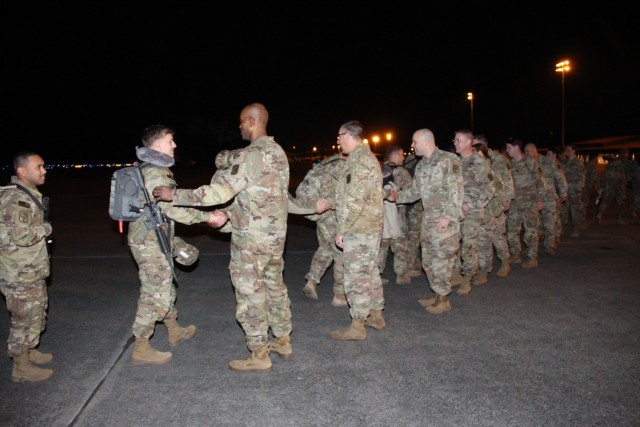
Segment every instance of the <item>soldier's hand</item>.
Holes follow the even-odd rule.
[[[387,200],[391,202],[395,202],[398,199],[399,195],[398,191],[394,188],[391,188],[389,191],[389,196],[388,194]]]
[[[154,197],[156,201],[164,201],[169,202],[173,201],[173,192],[171,188],[167,186],[158,186],[154,188],[153,193],[153,197]]]
[[[343,235],[336,235],[335,240],[336,246],[337,246],[342,249],[344,248]]]
[[[321,198],[316,201],[316,213],[320,214],[323,213],[331,208],[331,206],[329,202],[325,199]]]
[[[216,211],[211,212],[209,221],[207,222],[209,226],[216,228],[218,228],[222,226],[226,223],[229,218],[225,212],[218,210],[214,210]]]

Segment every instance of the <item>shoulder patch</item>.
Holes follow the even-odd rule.
[[[455,174],[459,173],[459,166],[457,165],[453,165],[452,169],[453,173],[457,173]]]
[[[231,175],[235,175],[237,174],[239,169],[239,165],[235,164],[234,166],[233,164],[231,171]]]
[[[31,208],[31,206],[28,202],[22,201],[18,201],[18,206],[21,207],[29,209]]]
[[[494,179],[493,174],[489,173],[488,176],[489,181],[493,181]]]
[[[348,174],[346,178],[346,183],[349,184],[350,184],[351,180],[351,174]]]
[[[25,211],[20,211],[19,214],[19,222],[24,223],[28,223],[29,221],[29,217],[27,212]]]

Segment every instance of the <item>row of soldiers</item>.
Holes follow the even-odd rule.
[[[454,133],[453,146],[460,159],[464,184],[463,209],[464,218],[460,227],[460,247],[453,261],[451,287],[458,287],[457,294],[465,296],[471,292],[472,287],[486,284],[493,267],[494,252],[500,263],[496,276],[507,277],[513,264],[520,264],[524,268],[535,268],[538,264],[538,247],[540,240],[546,254],[555,255],[562,234],[577,238],[588,227],[587,208],[593,202],[592,193],[597,195],[598,208],[596,218],[598,224],[612,200],[618,203],[618,224],[623,224],[625,185],[640,187],[640,168],[626,159],[628,154],[625,150],[608,159],[603,182],[596,168],[596,156],[586,163],[579,158],[576,145],[568,145],[559,151],[549,150],[543,155],[533,143],[524,144],[521,140],[513,138],[506,141],[502,151],[490,149],[487,136],[461,130]],[[420,234],[424,208],[420,200],[409,204],[397,204],[400,236],[382,239],[378,259],[380,275],[384,272],[389,254],[393,256],[392,264],[398,286],[411,283],[411,278],[423,275]],[[317,287],[328,268],[333,264],[333,306],[347,306],[344,291],[341,252],[334,244],[336,221],[334,210],[330,210],[307,218],[315,221],[319,246],[313,257],[303,291],[309,299],[318,299]],[[296,198],[312,200],[322,197],[333,201],[336,184],[346,158],[340,154],[335,154],[314,165],[296,190]],[[412,153],[406,157],[400,145],[388,148],[382,170],[385,184],[402,193],[411,187],[415,168],[420,158]],[[425,299],[422,304],[428,312],[437,314],[450,310],[450,304],[440,304],[434,308],[432,299]],[[388,279],[382,278],[383,284],[389,283]]]

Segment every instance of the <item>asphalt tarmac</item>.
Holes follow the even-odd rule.
[[[303,296],[304,278],[317,245],[314,224],[302,217],[290,215],[284,273],[292,304],[294,358],[287,362],[272,354],[273,372],[265,374],[233,372],[227,366],[229,360],[248,356],[242,330],[235,319],[235,300],[228,274],[229,236],[202,225],[178,226],[178,233],[201,250],[198,264],[178,271],[177,305],[181,325],[196,324],[199,333],[175,349],[168,346],[166,330],[159,324],[151,343],[160,350],[173,352],[173,360],[164,366],[136,366],[131,363],[133,321],[139,289],[136,267],[123,236],[107,214],[111,169],[51,171],[41,192],[50,196],[55,240],[50,281],[47,331],[42,335],[40,349],[54,354],[52,379],[38,383],[11,383],[11,365],[4,343],[0,360],[0,426],[249,426],[639,426],[640,418],[640,228],[631,217],[627,226],[616,225],[613,207],[600,226],[591,226],[578,238],[563,237],[556,256],[540,255],[539,268],[527,270],[515,265],[507,278],[489,277],[489,284],[474,288],[468,297],[451,296],[453,310],[438,317],[425,312],[415,301],[430,293],[426,277],[415,278],[410,285],[396,285],[390,261],[383,276],[391,280],[385,287],[387,329],[381,332],[369,329],[366,342],[337,342],[330,339],[330,331],[349,324],[348,309],[331,306],[332,271],[328,271],[318,289],[320,298],[316,302]],[[175,169],[179,184],[188,189],[208,182],[213,171],[196,167]],[[0,305],[0,342],[6,343],[10,321],[5,305]],[[292,189],[310,165],[292,165]]]

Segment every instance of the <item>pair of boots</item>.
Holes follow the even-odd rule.
[[[135,347],[132,356],[133,363],[140,365],[146,364],[161,365],[167,363],[172,360],[172,352],[162,352],[157,350],[150,345],[148,338],[135,337]],[[193,324],[186,327],[182,327],[178,324],[176,319],[165,319],[164,323],[168,333],[168,342],[171,347],[176,347],[183,341],[196,335],[197,330]]]
[[[355,341],[366,340],[367,336],[365,326],[381,331],[386,328],[386,323],[382,314],[382,309],[372,309],[366,321],[353,319],[349,326],[331,332],[331,338],[340,341]]]
[[[53,355],[49,353],[42,353],[35,349],[29,349],[20,355],[13,357],[12,381],[15,382],[34,381],[33,382],[46,380],[52,377],[55,372],[51,369],[39,368],[33,364],[45,364],[51,362],[53,358]]]
[[[238,372],[254,372],[263,373],[272,371],[272,363],[269,355],[272,351],[280,356],[282,359],[289,360],[293,358],[293,354],[290,336],[284,336],[276,337],[275,341],[253,351],[249,357],[245,359],[233,360],[229,362],[229,368]]]
[[[438,295],[428,298],[418,299],[418,303],[428,312],[432,314],[441,314],[447,311],[450,311],[452,307],[447,295]]]

